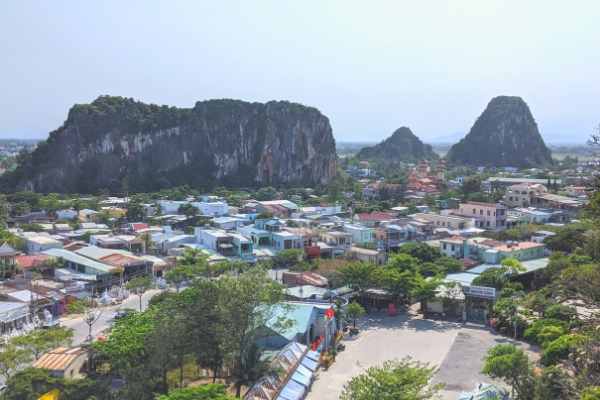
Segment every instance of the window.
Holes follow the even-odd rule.
[[[476,210],[474,207],[472,210],[473,215],[474,214],[476,214]]]
[[[490,210],[487,210],[487,215],[490,216],[491,214]]]
[[[478,210],[480,211],[480,215],[483,215],[483,209]]]

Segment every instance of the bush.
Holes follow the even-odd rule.
[[[547,344],[546,345],[542,354],[541,362],[545,365],[553,365],[567,358],[572,350],[583,341],[583,337],[581,335],[573,334],[568,334],[562,336]]]
[[[589,387],[584,390],[581,396],[581,400],[600,400],[600,389],[599,385],[594,387]]]
[[[543,341],[540,336],[543,331],[548,328],[555,328],[554,331],[560,330],[564,333],[566,333],[568,327],[566,323],[562,321],[554,319],[548,319],[547,318],[538,320],[533,323],[525,330],[524,334],[524,338],[530,342],[536,344],[542,345]],[[553,331],[551,330],[546,330],[546,335]]]
[[[558,304],[554,304],[547,307],[544,313],[544,317],[546,318],[569,322],[573,321],[577,316],[577,312],[575,308],[570,306]]]

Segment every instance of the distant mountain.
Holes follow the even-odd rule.
[[[378,160],[388,162],[417,162],[424,159],[430,160],[439,158],[430,145],[424,143],[407,127],[401,127],[394,132],[391,136],[375,146],[363,148],[357,155],[358,158],[365,160]]]
[[[463,132],[457,132],[449,134],[438,136],[428,140],[429,143],[434,144],[453,144],[457,142],[464,137],[465,133]]]
[[[4,191],[31,190],[42,192],[95,193],[104,188],[115,192],[126,187],[134,191],[152,191],[175,186],[187,185],[206,188],[216,185],[241,186],[245,187],[263,185],[308,185],[327,184],[336,173],[336,156],[335,143],[328,118],[314,108],[285,101],[273,101],[266,103],[252,103],[236,100],[211,100],[197,102],[193,108],[179,108],[142,103],[129,98],[109,96],[101,96],[91,103],[74,105],[70,110],[66,121],[32,152],[22,159],[16,170],[2,177],[0,186]]]
[[[450,149],[446,157],[451,163],[478,166],[487,166],[504,167],[508,166],[525,168],[544,166],[552,164],[551,152],[546,146],[540,134],[536,123],[528,106],[523,99],[519,97],[500,96],[492,99],[484,111],[477,120],[467,135]]]

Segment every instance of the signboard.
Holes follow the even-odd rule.
[[[464,292],[466,296],[475,297],[493,300],[496,298],[496,289],[492,287],[476,286],[464,286]]]

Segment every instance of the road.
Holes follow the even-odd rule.
[[[139,296],[135,295],[131,295],[119,305],[99,307],[101,314],[98,320],[92,327],[92,336],[95,337],[111,326],[115,312],[120,309],[129,308],[139,310]],[[76,316],[67,316],[60,319],[61,326],[72,328],[74,333],[73,344],[75,346],[82,344],[86,339],[88,335],[88,326],[84,321],[82,315]],[[156,294],[162,291],[158,289],[146,291],[142,297],[142,309],[146,308],[150,299]]]

